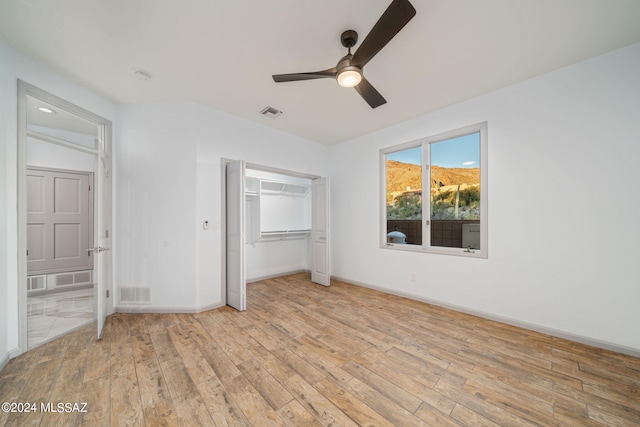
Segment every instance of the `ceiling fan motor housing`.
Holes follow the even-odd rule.
[[[343,70],[352,69],[361,71],[361,68],[354,66],[351,65],[351,61],[353,56],[352,54],[348,54],[343,57],[340,60],[336,66],[337,74],[338,74]]]
[[[356,31],[352,30],[345,30],[341,35],[341,42],[343,46],[350,49],[352,47],[356,44],[358,39],[358,35]]]

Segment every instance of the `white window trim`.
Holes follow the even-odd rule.
[[[390,249],[413,252],[420,252],[478,258],[488,258],[488,176],[488,168],[487,121],[461,128],[386,148],[380,150],[380,230],[380,247],[384,249]],[[435,246],[430,245],[430,223],[426,224],[430,217],[430,203],[424,203],[424,188],[430,189],[430,170],[425,166],[430,164],[430,144],[470,134],[480,133],[480,177],[481,193],[480,216],[480,249],[470,250],[466,249]],[[387,243],[386,180],[386,158],[387,154],[412,148],[422,146],[423,188],[422,245],[407,245]]]

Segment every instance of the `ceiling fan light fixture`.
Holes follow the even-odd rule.
[[[360,70],[356,67],[346,67],[340,71],[336,77],[338,84],[343,87],[349,88],[357,86],[362,80],[362,75]]]

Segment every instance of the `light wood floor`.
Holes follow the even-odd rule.
[[[609,352],[339,282],[327,288],[309,283],[307,275],[301,274],[248,285],[248,311],[241,313],[227,307],[197,314],[136,315],[119,313],[108,318],[103,341],[94,341],[92,327],[84,328],[13,359],[0,374],[0,402],[87,402],[87,413],[0,413],[0,425],[109,425],[264,426],[275,425],[308,426],[318,425],[477,426],[640,426],[640,359]]]

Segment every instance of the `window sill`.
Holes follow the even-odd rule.
[[[426,247],[415,245],[382,243],[380,246],[381,249],[388,249],[401,251],[427,253],[442,255],[450,255],[464,257],[487,259],[488,257],[486,250],[472,249],[470,250],[463,248],[435,247]]]

